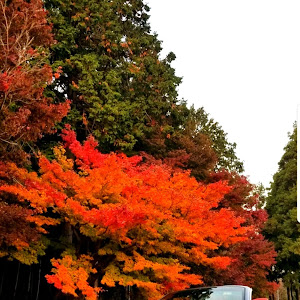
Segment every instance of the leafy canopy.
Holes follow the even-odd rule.
[[[8,0],[1,0],[0,3],[0,160],[7,160],[18,161],[19,164],[23,162],[26,157],[24,148],[29,146],[45,133],[53,133],[55,123],[59,121],[66,115],[69,108],[69,101],[62,101],[65,103],[57,104],[53,103],[53,99],[43,96],[44,88],[53,81],[52,69],[46,64],[47,60],[47,48],[54,43],[53,37],[51,31],[51,27],[47,22],[42,0],[34,0],[30,1],[20,0],[6,1]]]
[[[92,136],[83,144],[79,143],[74,132],[66,128],[63,132],[64,147],[60,146],[54,149],[56,160],[50,161],[42,155],[39,160],[39,174],[21,169],[12,164],[2,165],[3,175],[8,174],[16,179],[12,183],[1,186],[1,196],[9,195],[15,198],[16,203],[26,206],[31,211],[26,221],[41,234],[46,236],[53,226],[68,226],[71,239],[62,253],[62,258],[52,260],[53,266],[53,275],[48,275],[47,280],[66,293],[75,295],[79,291],[90,299],[94,300],[99,289],[91,287],[96,279],[92,274],[96,274],[100,279],[102,287],[112,287],[117,283],[124,286],[135,285],[145,293],[149,299],[156,299],[169,290],[183,288],[202,282],[201,276],[190,273],[187,264],[191,262],[198,264],[208,265],[212,268],[224,268],[231,262],[228,257],[221,255],[211,255],[220,247],[228,247],[244,239],[248,227],[241,227],[243,219],[234,215],[230,209],[215,209],[221,200],[231,189],[224,180],[206,185],[199,183],[186,171],[173,171],[165,165],[142,163],[142,157],[136,156],[129,158],[123,154],[103,154],[94,148],[98,145]],[[35,243],[15,245],[3,240],[7,245],[34,257],[36,253],[31,250]],[[66,150],[73,155],[66,158]]]
[[[151,34],[148,22],[148,14],[149,8],[142,0],[126,1],[104,1],[88,0],[81,1],[45,0],[45,6],[49,13],[57,43],[52,47],[51,58],[54,68],[62,66],[62,74],[54,83],[51,89],[51,93],[62,99],[66,97],[72,100],[71,110],[66,120],[78,134],[79,139],[83,140],[90,132],[97,139],[103,152],[109,152],[113,150],[131,151],[154,131],[158,129],[162,130],[165,136],[171,133],[173,128],[172,121],[178,119],[177,96],[176,89],[180,81],[170,64],[174,57],[173,53],[164,59],[160,59],[161,43],[157,39],[156,35]]]

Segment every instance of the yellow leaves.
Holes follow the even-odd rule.
[[[154,282],[135,279],[134,281],[133,279],[133,284],[137,286],[142,292],[143,290],[144,297],[148,300],[155,300],[160,299],[160,298],[162,295],[159,291],[161,287],[161,285]]]
[[[4,257],[8,255],[8,252],[6,251],[0,250],[0,258]]]
[[[117,252],[116,257],[116,262],[115,262],[105,270],[106,272],[101,283],[110,286],[114,286],[116,281],[121,285],[135,285],[143,291],[145,292],[147,299],[156,299],[161,296],[159,290],[163,289],[164,283],[169,282],[184,288],[189,286],[189,284],[198,284],[202,283],[201,277],[196,275],[182,273],[189,268],[178,263],[178,261],[171,258],[157,258],[147,259],[136,251],[133,251],[132,255],[129,256],[122,252]],[[152,280],[147,276],[148,272],[151,276]],[[156,279],[152,281],[154,277]]]
[[[85,224],[80,226],[80,233],[87,237],[89,237],[93,239],[95,239],[96,235],[97,236],[101,234],[96,230],[98,229],[94,228],[93,224]]]
[[[74,163],[72,159],[67,159],[66,154],[65,156],[66,151],[63,146],[57,146],[53,148],[53,152],[55,157],[57,161],[60,165],[64,171],[73,169],[73,167]]]
[[[135,285],[142,290],[146,290],[147,291],[146,295],[147,299],[151,299],[152,296],[156,299],[162,295],[157,291],[160,286],[160,285],[154,282],[151,282],[148,277],[144,276],[141,276],[137,278],[130,275],[127,275],[120,271],[120,269],[116,266],[112,264],[105,269],[105,274],[100,283],[109,287],[114,287],[116,282],[120,285],[125,286],[131,286]]]
[[[41,240],[42,241],[35,242],[28,245],[22,244],[22,249],[18,249],[18,251],[13,251],[10,255],[15,259],[16,259],[22,263],[28,265],[30,265],[34,263],[38,263],[38,256],[41,256],[45,254],[46,244],[47,244],[45,241]]]
[[[178,274],[187,269],[187,267],[179,264],[177,260],[165,258],[147,259],[136,251],[133,251],[131,257],[122,252],[117,252],[116,256],[116,260],[124,263],[122,270],[125,274],[135,272],[145,273],[150,269],[158,279],[159,278],[162,280],[176,280],[177,276],[181,276]]]
[[[102,256],[109,254],[110,255],[114,254],[114,251],[112,249],[108,249],[102,248],[103,249],[99,249],[98,252],[99,255]]]
[[[121,274],[120,274],[119,270],[116,266],[112,265],[109,265],[105,270],[105,274],[102,279],[100,283],[109,287],[113,287],[115,286],[115,282],[117,282]]]

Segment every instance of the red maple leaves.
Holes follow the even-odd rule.
[[[24,145],[29,142],[38,140],[44,134],[52,133],[55,123],[63,118],[67,113],[69,109],[69,102],[55,104],[51,98],[44,96],[44,90],[47,84],[51,83],[53,79],[52,70],[46,63],[47,56],[44,48],[50,46],[54,42],[51,30],[51,26],[47,24],[46,15],[42,1],[38,0],[30,1],[18,0],[10,1],[0,0],[0,120],[0,158],[3,160],[15,160],[14,157],[18,156],[19,163],[26,156],[23,150]]]

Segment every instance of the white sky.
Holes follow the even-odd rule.
[[[183,77],[183,82],[179,88],[179,97],[188,100],[189,105],[194,104],[196,108],[203,106],[213,119],[219,123],[228,135],[228,141],[237,143],[237,156],[244,162],[245,173],[253,184],[261,182],[267,187],[278,168],[278,163],[283,153],[283,149],[288,141],[288,132],[292,132],[294,122],[297,118],[297,106],[300,102],[300,0],[294,0],[253,0],[249,1],[239,0],[145,0],[151,9],[150,14],[151,29],[157,33],[163,47],[163,57],[172,50],[177,58],[172,64],[178,76]]]

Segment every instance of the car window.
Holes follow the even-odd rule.
[[[169,297],[164,298],[164,300],[219,300],[244,300],[244,289],[240,287],[233,287],[231,288],[216,288],[198,289],[181,291],[176,293],[171,294]]]

